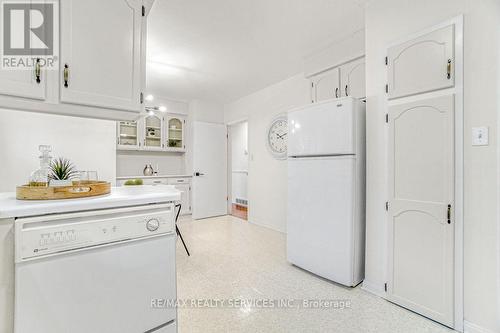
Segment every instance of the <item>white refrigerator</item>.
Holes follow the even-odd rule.
[[[347,286],[355,286],[364,279],[365,209],[365,103],[353,98],[347,97],[310,105],[288,112],[289,133],[288,150],[288,196],[287,219],[287,260],[293,264],[322,277]]]

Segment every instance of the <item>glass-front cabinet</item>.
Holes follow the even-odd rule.
[[[186,121],[187,117],[181,114],[155,113],[146,115],[136,121],[121,121],[117,123],[117,150],[124,150],[159,151],[184,153],[186,150],[185,141]]]
[[[118,149],[127,150],[135,150],[140,147],[139,134],[139,129],[137,121],[120,121],[117,125],[117,143]]]
[[[185,149],[184,135],[185,131],[185,127],[186,121],[184,116],[169,114],[166,118],[166,150],[184,151]]]
[[[146,150],[160,150],[164,148],[163,139],[163,118],[159,116],[155,115],[148,115],[143,118],[144,137],[143,140],[143,148]]]

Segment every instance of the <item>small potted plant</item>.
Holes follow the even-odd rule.
[[[77,172],[74,166],[70,160],[60,157],[51,162],[50,167],[50,172],[49,179],[50,177],[49,185],[56,187],[65,186],[69,186],[73,185],[72,180],[77,174]]]

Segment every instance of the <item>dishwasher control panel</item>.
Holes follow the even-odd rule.
[[[112,243],[143,238],[175,232],[175,217],[173,204],[162,204],[161,207],[133,207],[121,209],[106,210],[84,213],[75,213],[29,218],[16,219],[16,261],[24,260],[56,253],[75,250]]]

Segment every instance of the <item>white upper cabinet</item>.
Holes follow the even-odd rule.
[[[166,139],[167,141],[165,146],[167,150],[178,151],[185,151],[185,133],[186,117],[181,115],[168,114],[166,118]]]
[[[323,73],[315,76],[311,78],[311,92],[312,102],[319,102],[325,100],[336,98],[340,97],[340,81],[339,68],[335,68]]]
[[[134,111],[140,111],[141,105],[140,96],[141,90],[141,35],[142,1],[136,0],[66,0],[61,2],[61,75],[60,96],[61,102],[66,103],[127,110]]]
[[[9,96],[41,100],[46,100],[46,75],[38,60],[37,64],[33,70],[0,70],[0,94]]]
[[[28,69],[0,70],[0,107],[4,108],[115,120],[137,120],[143,108],[141,93],[145,83],[145,70],[147,15],[154,0],[138,0],[65,0],[60,2],[55,31],[59,31],[59,59],[55,68],[46,68],[42,58],[40,68],[33,66]],[[31,59],[38,56],[33,53]]]
[[[163,128],[164,118],[157,115],[149,115],[141,119],[143,120],[141,122],[143,125],[143,141],[142,145],[144,150],[161,150],[165,147],[163,141],[164,143],[164,132]]]
[[[366,98],[365,60],[365,58],[363,57],[356,60],[349,62],[345,64],[340,67],[341,83],[341,97],[351,96],[357,98]]]
[[[452,87],[454,83],[454,27],[451,25],[425,35],[392,47],[388,49],[388,90],[389,98],[395,98]]]

